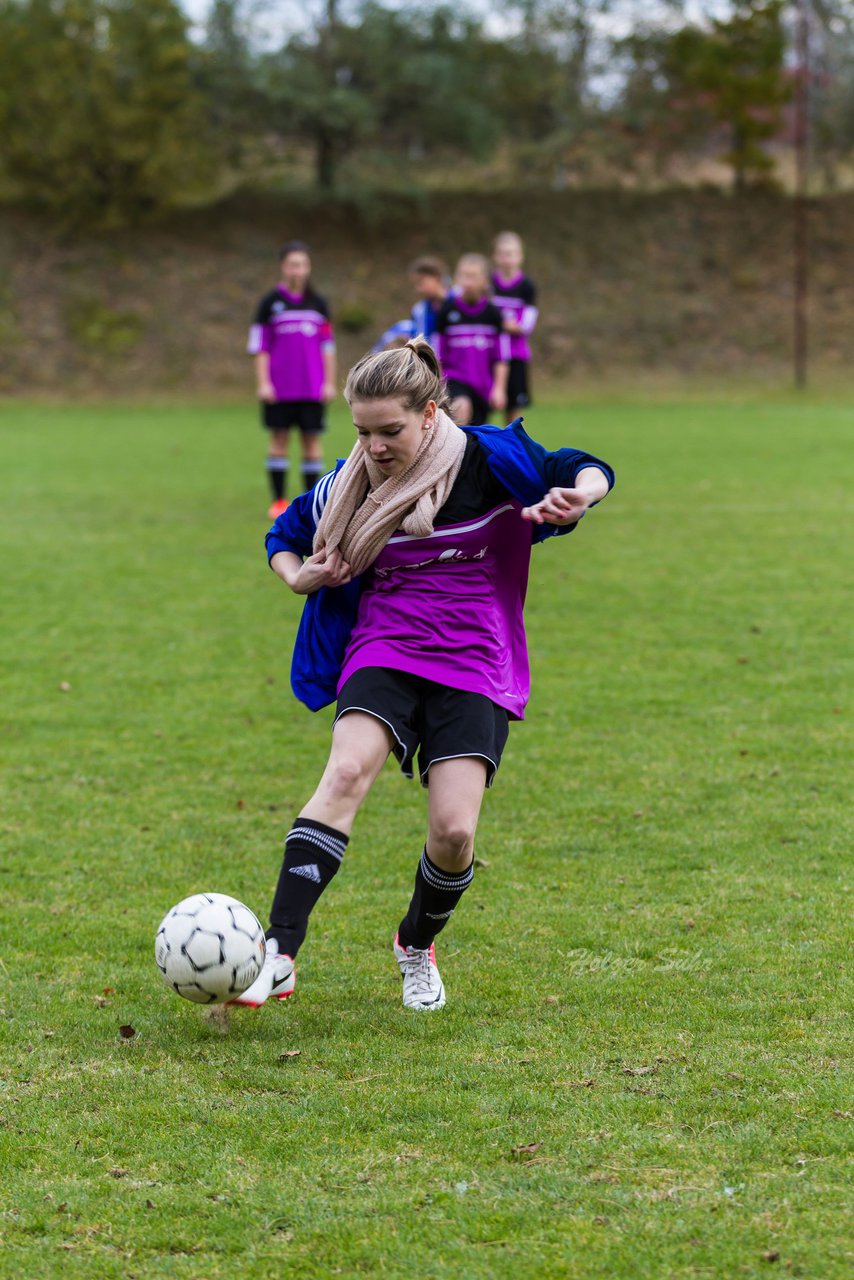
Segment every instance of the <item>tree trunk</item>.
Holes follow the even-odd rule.
[[[315,170],[317,187],[324,192],[330,192],[334,189],[335,181],[335,160],[334,147],[331,137],[321,130],[316,137]]]

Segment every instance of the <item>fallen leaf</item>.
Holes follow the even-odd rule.
[[[131,1024],[124,1024],[119,1027],[119,1033],[122,1039],[132,1039],[136,1034],[136,1030]]]
[[[607,1225],[609,1221],[608,1217],[602,1215],[598,1215],[593,1218],[593,1222],[595,1225],[602,1226]]]
[[[99,1007],[106,1007],[110,1005],[110,1001],[103,996],[94,996],[94,1003]]]
[[[535,1153],[542,1147],[543,1142],[531,1142],[533,1143],[524,1144],[511,1148],[511,1154],[517,1158],[522,1158]]]
[[[594,1081],[591,1077],[584,1079],[578,1079],[568,1080],[564,1082],[565,1087],[572,1088],[592,1088],[594,1085]]]
[[[126,1177],[129,1171],[126,1169],[119,1167],[109,1169],[109,1175],[116,1179],[120,1179]]]
[[[110,996],[108,995],[114,994],[114,989],[110,986],[108,986],[103,989],[102,995],[106,996]]]
[[[147,1199],[145,1205],[146,1209],[150,1210],[155,1208],[154,1203],[149,1199]]]
[[[487,860],[482,858],[476,857],[474,860],[474,867],[476,868],[489,869],[491,863]]]
[[[237,809],[241,810],[245,809],[245,801],[242,799],[238,799],[236,803]]]
[[[301,1052],[299,1049],[292,1049],[283,1052],[279,1055],[277,1060],[280,1062],[300,1056]]]
[[[553,995],[549,995],[544,998],[544,1003],[550,1005],[557,1005],[559,1002],[559,997]]]
[[[762,1257],[765,1262],[773,1263],[778,1261],[780,1257],[779,1251],[774,1250],[770,1250],[763,1253]]]

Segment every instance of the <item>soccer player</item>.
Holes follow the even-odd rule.
[[[511,339],[504,333],[502,313],[488,297],[489,273],[487,260],[479,254],[464,254],[459,261],[455,273],[453,291],[442,305],[437,316],[434,343],[447,384],[451,402],[451,414],[458,425],[485,424],[491,410],[505,410]]]
[[[336,375],[335,345],[329,308],[325,300],[310,287],[311,260],[306,244],[292,240],[280,249],[280,283],[261,299],[249,336],[248,351],[255,357],[257,392],[261,407],[262,422],[270,434],[266,465],[273,501],[269,514],[273,519],[287,508],[286,490],[289,467],[289,440],[292,426],[301,432],[303,486],[308,491],[323,472],[321,434],[325,428],[324,406],[334,400]]]
[[[493,264],[495,269],[491,276],[494,303],[502,311],[505,332],[510,335],[510,356],[507,394],[506,417],[508,423],[531,403],[529,373],[531,354],[528,340],[535,329],[538,316],[535,285],[522,269],[524,261],[524,247],[521,238],[514,232],[506,231],[499,234],[493,242]]]
[[[409,267],[409,278],[419,299],[412,308],[410,317],[406,320],[399,321],[387,329],[373,347],[373,351],[381,351],[393,346],[404,345],[407,340],[420,336],[430,339],[435,331],[439,310],[447,295],[447,266],[439,259],[428,255],[414,260]]]
[[[447,390],[433,349],[418,338],[404,348],[366,355],[350,372],[345,390],[358,440],[349,456],[279,517],[265,539],[270,566],[290,589],[307,598],[293,656],[292,683],[297,696],[315,711],[338,698],[330,756],[320,782],[289,831],[272,907],[263,973],[235,1003],[256,1006],[294,992],[296,957],[305,936],[311,911],[341,866],[357,813],[390,753],[411,778],[417,752],[419,778],[428,791],[426,843],[418,859],[414,891],[393,941],[393,955],[403,977],[403,1004],[410,1010],[438,1010],[446,1001],[433,946],[472,881],[475,834],[483,795],[497,771],[511,720],[522,719],[529,692],[529,672],[522,613],[532,544],[569,532],[614,483],[608,464],[569,447],[550,453],[526,435],[521,425],[459,428],[447,413]]]

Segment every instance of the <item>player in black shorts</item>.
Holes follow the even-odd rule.
[[[269,513],[272,519],[285,510],[290,430],[295,427],[301,432],[304,488],[309,490],[323,472],[320,436],[325,427],[324,408],[335,396],[336,360],[334,339],[328,304],[310,286],[311,261],[306,245],[294,240],[281,249],[281,280],[277,287],[261,299],[249,337],[248,351],[255,356],[258,395],[261,406],[262,424],[271,432],[267,466],[273,500]]]
[[[528,340],[534,330],[538,315],[536,303],[536,289],[530,278],[523,273],[524,250],[522,240],[515,232],[502,232],[494,239],[493,246],[492,301],[501,310],[504,320],[504,332],[510,335],[510,356],[507,393],[506,417],[508,424],[531,404],[530,379],[529,375],[531,354]]]

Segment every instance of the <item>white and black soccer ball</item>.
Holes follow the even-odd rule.
[[[198,893],[183,900],[171,909],[162,920],[155,937],[155,960],[165,983],[179,995],[196,1003],[207,1004],[227,1002],[246,991],[257,978],[263,965],[266,945],[263,928],[252,911],[235,898],[220,893]]]

